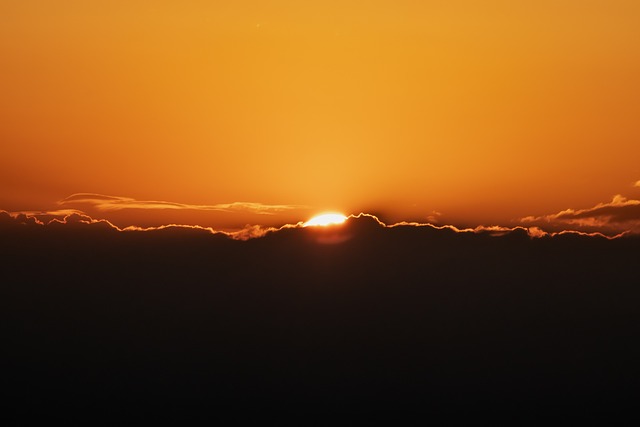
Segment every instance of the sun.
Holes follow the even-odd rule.
[[[345,215],[338,213],[327,213],[319,215],[312,218],[308,221],[303,224],[304,227],[311,226],[326,226],[331,225],[340,224],[346,221],[348,219]]]

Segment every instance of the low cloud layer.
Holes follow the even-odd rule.
[[[177,233],[191,234],[198,233],[219,235],[235,240],[247,240],[261,238],[269,234],[295,229],[312,228],[302,233],[314,233],[317,242],[327,244],[343,243],[356,235],[363,235],[383,229],[416,229],[416,233],[466,234],[487,235],[496,237],[517,234],[525,235],[534,238],[552,237],[567,234],[573,234],[596,237],[615,238],[628,234],[624,232],[613,235],[596,231],[583,231],[572,229],[564,229],[557,231],[548,231],[536,225],[510,227],[495,225],[470,228],[462,228],[451,225],[435,225],[430,223],[402,222],[387,224],[374,215],[363,213],[349,216],[345,224],[327,227],[305,227],[303,222],[273,227],[254,224],[249,224],[239,230],[225,231],[195,225],[173,224],[151,227],[128,226],[120,227],[105,219],[96,219],[81,211],[68,209],[40,212],[14,212],[0,211],[0,227],[30,226],[43,229],[68,227],[72,229],[102,230],[114,232],[159,232],[171,230]],[[543,219],[530,217],[522,222],[541,222]],[[635,208],[640,208],[640,204],[632,204]],[[582,216],[581,212],[573,212],[577,216]],[[569,215],[568,211],[564,211],[561,215]],[[552,218],[544,220],[551,224]]]
[[[76,193],[57,202],[57,208],[44,211],[25,211],[5,213],[17,221],[38,223],[42,225],[74,223],[86,225],[105,224],[117,231],[149,231],[170,228],[198,229],[211,233],[221,233],[238,240],[245,240],[261,237],[271,232],[299,226],[298,221],[306,216],[309,207],[298,205],[270,205],[254,202],[241,202],[201,205],[154,200],[138,200],[133,198],[92,193]],[[567,209],[560,212],[538,216],[528,216],[518,219],[515,226],[505,226],[498,224],[488,224],[470,228],[448,225],[441,221],[441,213],[434,211],[427,218],[427,222],[403,222],[385,224],[375,216],[363,213],[349,218],[372,217],[382,227],[410,226],[497,235],[507,234],[514,231],[525,231],[530,237],[543,237],[566,233],[602,235],[612,238],[620,235],[640,233],[640,200],[617,195],[609,202],[582,209]],[[636,188],[640,181],[633,184]]]
[[[84,418],[113,411],[115,398],[145,407],[144,416],[174,402],[194,402],[194,408],[234,407],[234,416],[249,407],[264,418],[265,409],[298,407],[310,401],[317,412],[319,398],[353,407],[355,398],[358,417],[371,408],[392,406],[392,416],[406,411],[406,402],[416,401],[416,408],[424,412],[425,402],[441,408],[444,403],[461,406],[445,411],[447,415],[457,411],[479,412],[498,401],[501,412],[505,407],[526,416],[556,392],[549,405],[567,405],[568,395],[574,408],[599,405],[604,398],[617,402],[626,397],[637,408],[635,382],[629,380],[637,372],[639,349],[636,339],[640,313],[636,263],[640,240],[634,236],[607,238],[562,232],[549,234],[536,227],[500,227],[461,228],[417,223],[385,224],[373,215],[360,214],[332,227],[302,227],[298,223],[272,230],[252,225],[236,235],[184,226],[121,229],[108,222],[75,212],[45,222],[32,214],[0,212],[4,380],[9,396],[8,409],[20,404],[19,419],[38,408],[49,418],[53,409],[68,420],[68,412],[88,407],[91,412]],[[514,409],[511,397],[519,392],[518,401],[534,403]],[[320,410],[330,406],[320,399]]]
[[[295,228],[301,226],[301,223],[292,225],[289,224],[281,227],[270,227],[258,225],[248,225],[238,231],[221,231],[208,227],[204,227],[195,225],[171,224],[153,227],[143,227],[135,226],[119,227],[105,219],[96,219],[78,210],[65,209],[52,211],[34,211],[12,212],[0,210],[0,227],[6,228],[28,226],[44,229],[67,227],[71,229],[83,228],[87,230],[96,230],[101,229],[106,231],[121,232],[157,232],[171,230],[186,234],[198,233],[222,235],[235,240],[245,240],[262,237],[269,233],[285,228]]]

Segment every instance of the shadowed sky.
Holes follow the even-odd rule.
[[[134,208],[107,211],[113,220],[129,225],[181,222],[231,228],[250,223],[295,223],[323,210],[379,213],[390,221],[411,220],[467,224],[511,224],[520,217],[541,217],[568,209],[585,210],[618,195],[637,200],[640,165],[638,114],[640,59],[640,7],[637,1],[430,1],[216,2],[194,1],[76,1],[52,2],[27,0],[0,4],[0,139],[4,148],[0,161],[0,208],[12,211],[50,210],[73,194],[88,193],[141,202]],[[140,210],[147,201],[161,201],[166,209]],[[256,215],[262,208],[281,216]],[[202,207],[228,207],[201,213]]]

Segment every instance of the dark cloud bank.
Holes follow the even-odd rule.
[[[371,217],[351,218],[345,225],[331,228],[286,228],[246,242],[200,229],[170,228],[153,231],[118,231],[105,222],[88,223],[79,216],[45,226],[27,218],[1,215],[2,314],[4,418],[15,424],[36,420],[82,422],[90,425],[189,421],[198,417],[211,421],[276,420],[306,425],[324,422],[340,425],[387,418],[403,424],[412,416],[421,422],[508,420],[517,422],[593,420],[607,424],[622,416],[636,416],[640,349],[638,339],[640,288],[638,277],[639,238],[631,235],[613,239],[575,234],[531,237],[525,229],[463,233],[447,228],[405,226],[383,227]]]

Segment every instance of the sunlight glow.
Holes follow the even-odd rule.
[[[345,215],[337,213],[325,213],[327,214],[322,214],[314,217],[302,225],[305,227],[310,226],[325,226],[337,224],[340,224],[346,221],[347,217]]]

